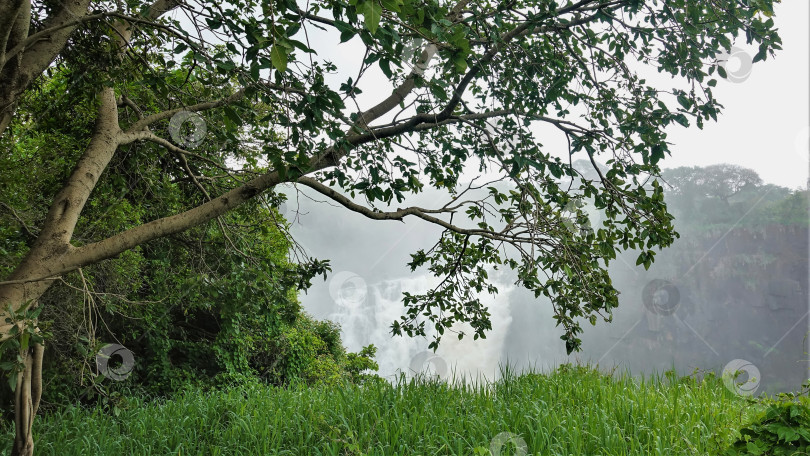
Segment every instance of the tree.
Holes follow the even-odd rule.
[[[77,402],[117,404],[122,392],[134,390],[151,395],[168,395],[191,383],[201,387],[258,378],[277,385],[300,379],[311,383],[358,377],[349,358],[342,347],[338,328],[330,322],[316,322],[302,312],[296,295],[303,277],[287,257],[291,242],[277,226],[281,216],[267,206],[266,198],[254,199],[217,220],[128,251],[114,259],[65,274],[38,299],[39,319],[48,330],[48,350],[43,359],[43,402],[51,405]],[[0,158],[0,200],[17,209],[0,214],[0,277],[13,270],[36,238],[36,229],[50,204],[42,195],[53,195],[85,146],[69,139],[89,136],[93,126],[92,110],[94,106],[92,91],[67,99],[61,96],[72,78],[70,72],[56,71],[38,91],[22,101],[18,112],[33,119],[15,137],[16,148]],[[173,173],[186,165],[161,156],[162,149],[145,144],[128,147],[112,160],[107,170],[124,178],[101,181],[94,189],[93,201],[84,210],[74,242],[91,243],[141,223],[145,215],[171,213],[181,208],[177,203],[202,202],[205,197],[187,173]],[[98,375],[96,355],[105,342],[116,342],[135,354],[135,364],[124,366],[127,382],[115,382]],[[189,163],[196,176],[215,176],[222,172],[208,162]],[[0,408],[5,416],[13,396],[5,387],[0,393]],[[201,145],[194,152],[214,159],[220,148]],[[242,160],[257,160],[261,151],[248,147],[240,150]],[[0,366],[10,366],[1,362],[16,359],[16,353],[0,353]],[[144,101],[149,92],[141,92],[138,99],[147,106],[157,101]],[[186,76],[179,70],[174,77],[182,83]]]
[[[725,224],[738,222],[754,206],[782,200],[790,194],[789,189],[765,183],[754,170],[731,164],[719,164],[702,167],[681,167],[664,170],[661,176],[665,184],[672,215],[676,217],[681,228],[685,228],[685,224],[701,226],[705,229],[715,223]],[[698,212],[704,213],[702,217],[697,218],[693,215]]]
[[[705,167],[681,167],[666,171],[665,176],[673,194],[684,197],[717,198],[727,206],[729,205],[729,199],[745,190],[754,188],[762,184],[762,180],[755,171],[738,165],[728,164],[718,164]]]
[[[488,268],[511,267],[528,290],[550,297],[569,352],[579,347],[580,319],[608,318],[618,301],[605,267],[620,249],[641,248],[638,263],[649,267],[657,247],[668,247],[675,237],[657,177],[659,161],[670,151],[665,129],[715,119],[721,108],[711,93],[717,76],[726,77],[722,57],[739,34],[760,47],[753,61],[765,60],[781,44],[771,17],[773,0],[719,0],[647,2],[639,0],[522,1],[356,0],[314,1],[302,10],[296,2],[238,0],[227,3],[172,0],[114,2],[77,0],[35,2],[16,0],[0,5],[0,131],[6,148],[25,148],[15,140],[32,122],[19,107],[57,69],[74,74],[65,96],[93,93],[94,128],[84,137],[71,139],[85,146],[72,171],[59,186],[27,252],[0,287],[4,340],[17,351],[14,454],[33,454],[31,426],[38,407],[44,342],[37,329],[38,299],[60,275],[118,256],[138,246],[212,221],[286,182],[309,187],[347,208],[378,221],[416,217],[445,229],[434,247],[413,253],[412,268],[426,267],[444,279],[437,288],[403,298],[406,314],[391,326],[394,334],[432,334],[435,347],[445,330],[462,321],[480,338],[490,326],[489,315],[475,293],[498,291],[487,279]],[[179,202],[175,213],[144,215],[143,222],[102,240],[81,242],[81,222],[97,186],[121,177],[109,164],[126,150],[146,144],[157,148],[170,176],[186,176],[199,190],[198,198]],[[339,67],[323,56],[330,39],[364,45],[359,72],[342,83],[334,83]],[[379,209],[427,186],[447,190],[449,202],[431,208]],[[603,214],[601,225],[592,230],[569,230],[571,199],[588,197]],[[563,159],[549,153],[533,136],[537,125],[551,125],[567,137],[570,146]],[[379,71],[391,83],[392,92],[365,110],[368,75]],[[510,191],[486,182],[460,185],[464,169],[509,182]],[[207,131],[230,142],[201,155],[194,149]],[[638,73],[646,66],[672,77],[677,87],[650,83]],[[572,155],[590,160],[599,178],[586,178],[570,165]],[[262,161],[239,159],[243,147],[259,148]],[[305,262],[310,277],[325,270],[324,262]],[[143,163],[133,162],[123,172],[136,175]],[[609,169],[603,173],[595,164],[598,155]],[[469,198],[475,189],[486,191],[482,198]],[[187,79],[174,78],[178,68]],[[576,208],[578,220],[588,217]]]

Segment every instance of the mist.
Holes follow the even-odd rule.
[[[315,317],[329,319],[341,325],[344,345],[353,352],[371,343],[377,347],[378,374],[389,379],[426,373],[446,379],[498,379],[506,365],[516,371],[547,371],[567,362],[589,363],[607,371],[646,375],[674,369],[679,375],[718,373],[731,369],[746,372],[749,393],[796,390],[808,376],[808,260],[807,199],[789,189],[762,183],[756,176],[733,167],[727,169],[751,179],[731,195],[712,195],[701,173],[718,172],[712,167],[665,171],[675,186],[664,194],[681,236],[672,247],[659,252],[649,271],[635,264],[637,252],[626,252],[608,265],[613,284],[621,295],[611,323],[599,320],[595,326],[583,320],[582,350],[567,357],[561,329],[556,327],[551,303],[515,285],[510,271],[492,271],[490,278],[501,291],[495,296],[480,296],[492,315],[492,328],[485,339],[474,340],[469,330],[461,341],[451,332],[446,332],[436,353],[427,349],[431,338],[391,336],[390,324],[404,313],[402,292],[421,293],[440,282],[427,271],[409,271],[410,253],[434,245],[442,229],[421,220],[374,221],[328,202],[304,188],[286,188],[285,216],[291,221],[291,233],[310,256],[331,259],[332,272],[325,281],[316,278],[311,289],[300,298],[305,309]],[[392,207],[444,205],[450,197],[433,189]],[[600,214],[589,211],[592,226],[598,226]],[[799,221],[783,219],[783,212],[799,216]]]

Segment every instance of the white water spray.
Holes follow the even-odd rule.
[[[453,330],[465,329],[465,337],[459,341],[454,332],[446,331],[439,348],[435,353],[426,351],[431,338],[391,336],[390,324],[404,314],[404,308],[401,300],[402,292],[421,293],[437,285],[440,279],[426,275],[418,275],[383,281],[369,285],[358,275],[347,271],[343,271],[334,275],[329,284],[330,293],[335,303],[335,311],[329,318],[341,325],[344,345],[351,351],[358,351],[366,345],[373,344],[378,348],[376,359],[380,367],[378,374],[388,379],[395,379],[401,372],[410,377],[417,375],[437,375],[444,379],[456,378],[496,380],[498,376],[503,353],[505,339],[512,320],[509,299],[512,286],[496,283],[501,293],[495,296],[484,294],[480,296],[483,303],[489,307],[493,329],[487,333],[487,339],[473,340],[471,328],[460,325]]]

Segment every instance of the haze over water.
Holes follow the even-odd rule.
[[[611,324],[599,321],[595,327],[583,321],[583,351],[566,357],[561,328],[555,328],[550,302],[514,285],[510,271],[493,271],[491,277],[501,292],[496,296],[481,296],[492,315],[492,328],[485,340],[474,340],[468,328],[462,341],[448,331],[436,353],[426,351],[431,339],[390,336],[390,324],[405,311],[400,301],[402,292],[421,293],[440,281],[423,271],[409,272],[409,253],[432,246],[442,231],[422,220],[372,221],[341,208],[290,191],[286,215],[293,220],[292,234],[315,258],[331,258],[332,272],[326,282],[316,280],[312,289],[301,298],[306,309],[318,318],[328,318],[341,325],[345,345],[353,352],[374,343],[381,375],[391,379],[399,373],[432,372],[445,377],[498,378],[500,368],[507,364],[519,369],[547,370],[566,362],[586,362],[637,374],[667,371],[674,366],[681,375],[712,370],[718,373],[743,361],[758,369],[757,389],[771,392],[797,389],[807,377],[808,289],[808,224],[776,219],[774,205],[791,201],[789,190],[761,183],[723,203],[717,198],[667,193],[667,200],[682,238],[658,255],[650,270],[635,265],[636,253],[628,252],[609,264],[614,286],[620,291],[620,305]],[[396,207],[410,205],[431,206],[448,198],[435,192],[422,194]],[[807,218],[806,198],[804,205],[787,212]],[[600,215],[590,213],[595,226]]]

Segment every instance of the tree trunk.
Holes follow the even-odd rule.
[[[44,344],[34,344],[25,350],[21,350],[20,354],[23,359],[24,367],[22,371],[18,373],[15,394],[15,437],[11,456],[32,456],[34,447],[32,431],[33,421],[40,403],[42,388],[42,363],[44,351]]]
[[[14,415],[15,435],[11,453],[12,456],[32,456],[34,447],[32,431],[33,422],[39,407],[42,389],[42,367],[45,342],[39,343],[30,340],[30,345],[19,352],[24,367],[17,375],[15,393]],[[16,311],[28,303],[28,309],[36,308],[37,302],[54,281],[51,280],[36,280],[42,277],[51,275],[48,267],[52,262],[58,264],[60,260],[59,252],[64,249],[43,249],[49,252],[46,256],[42,254],[42,247],[34,246],[14,272],[8,277],[8,281],[0,286],[0,312],[10,306]],[[23,330],[22,322],[13,322],[9,324],[3,322],[0,326],[0,340],[18,336],[10,336],[10,330],[15,326]],[[1,314],[4,319],[8,314]]]

